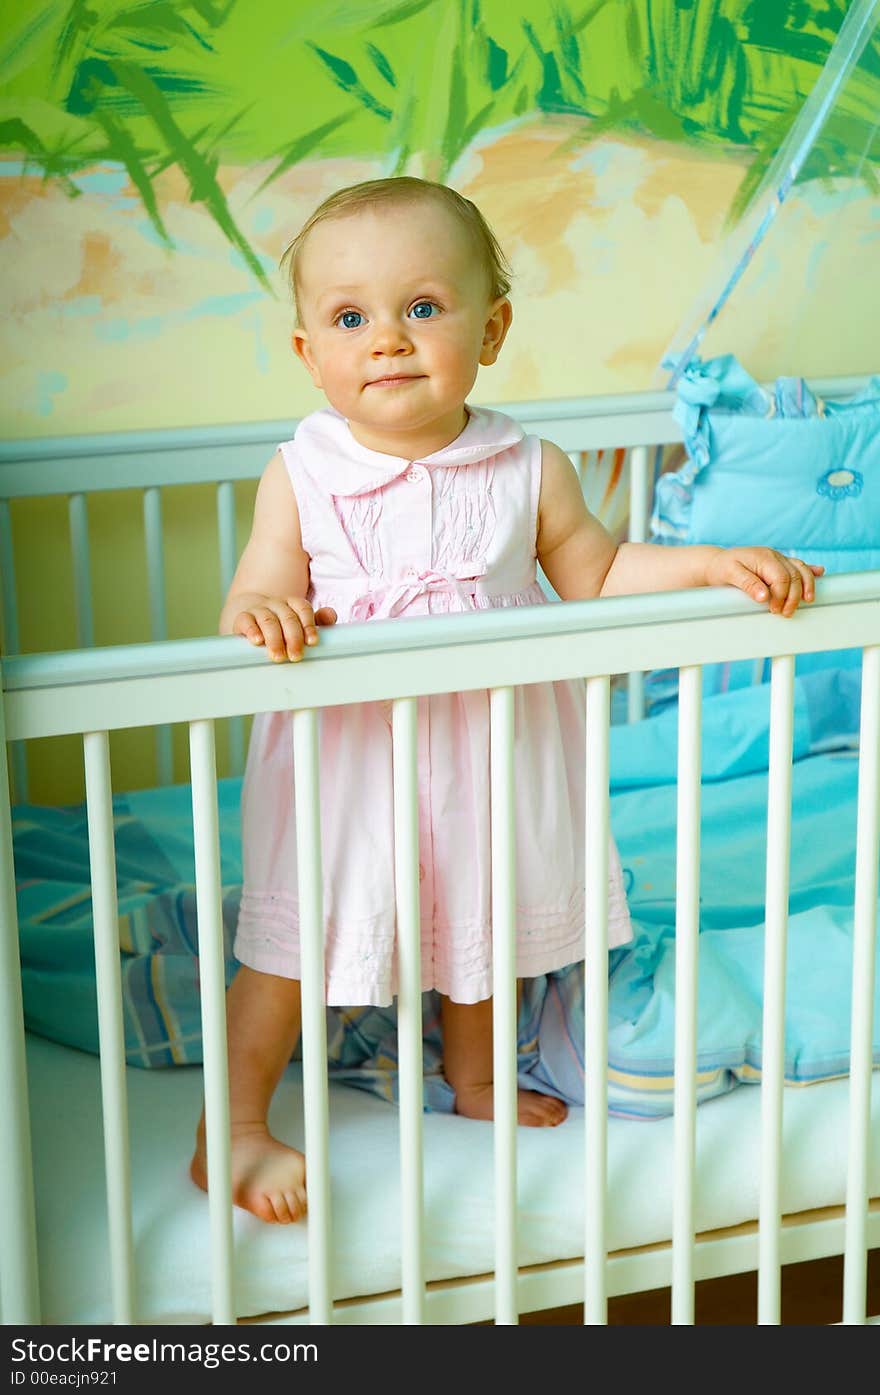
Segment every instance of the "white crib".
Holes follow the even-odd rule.
[[[880,574],[828,577],[814,604],[782,623],[734,592],[675,593],[338,629],[299,665],[269,665],[260,653],[232,638],[166,641],[160,491],[165,484],[215,481],[224,589],[237,560],[232,481],[257,477],[276,440],[293,433],[287,423],[250,428],[36,441],[5,447],[0,466],[0,556],[4,575],[3,748],[37,737],[83,734],[99,1003],[100,1064],[74,1052],[55,1069],[65,1050],[31,1042],[29,1101],[9,801],[1,800],[3,881],[0,981],[0,1115],[7,1123],[0,1181],[0,1293],[4,1323],[178,1320],[300,1322],[517,1322],[518,1313],[583,1301],[585,1322],[604,1323],[609,1296],[671,1285],[673,1323],[692,1323],[697,1280],[758,1269],[759,1322],[779,1322],[781,1266],[826,1255],[844,1255],[843,1321],[865,1323],[867,1254],[880,1244],[880,1094],[872,1086],[872,1032],[880,812]],[[310,1207],[307,1226],[256,1230],[231,1204],[214,723],[267,710],[291,710],[298,789],[298,840],[304,934],[302,1105]],[[210,1186],[209,1199],[192,1189],[164,1222],[166,1250],[155,1239],[165,1175],[145,1181],[137,1160],[166,1107],[176,1126],[201,1095],[202,1074],[127,1071],[122,1032],[109,732],[126,727],[156,728],[158,783],[172,779],[168,723],[189,723]],[[521,682],[579,677],[587,681],[588,751],[585,1109],[561,1131],[516,1129],[512,691]],[[423,1115],[415,715],[418,695],[472,688],[491,690],[494,920],[495,1122],[492,1126]],[[607,1000],[606,949],[610,675],[630,674],[629,717],[642,713],[641,673],[671,664],[680,670],[676,903],[675,1110],[669,1127],[607,1120]],[[850,1077],[800,1091],[791,1129],[784,1111],[783,1062],[794,659],[798,653],[846,647],[863,648]],[[399,977],[400,1111],[328,1086],[324,1021],[317,715],[324,705],[381,698],[393,700]],[[699,908],[701,664],[756,656],[772,658],[768,836],[764,983],[763,1084],[696,1108],[695,1067]],[[18,655],[10,499],[68,494],[80,648],[64,653]],[[153,639],[149,644],[92,649],[87,493],[122,487],[143,491]],[[630,537],[646,537],[653,449],[680,439],[666,393],[598,400],[503,406],[531,431],[555,440],[589,471],[592,451],[626,447],[630,478]],[[438,1262],[436,1187],[448,1174],[447,1146],[493,1194],[490,1255],[478,1245]],[[344,1246],[359,1233],[357,1189],[345,1192],[333,1146],[337,1136],[355,1149],[366,1138],[382,1171],[360,1241],[384,1251],[361,1267]],[[53,1173],[32,1166],[32,1129],[83,1178],[105,1169],[106,1192],[75,1218],[52,1210]],[[847,1154],[816,1195],[786,1176],[785,1151],[846,1128]],[[94,1138],[81,1155],[52,1118],[79,1089],[95,1122]],[[265,1266],[267,1257],[302,1273],[302,1286],[242,1297],[242,1272]],[[625,1213],[633,1188],[652,1178],[670,1217],[645,1226]],[[70,1288],[109,1252],[109,1291],[78,1307]],[[465,1237],[474,1223],[465,1182],[444,1206],[442,1226]],[[553,1194],[543,1221],[525,1214],[542,1178]],[[21,746],[12,746],[17,798],[27,786]],[[286,1083],[286,1107],[299,1108],[299,1076]],[[174,1269],[183,1280],[164,1307],[161,1294]],[[726,1196],[707,1202],[712,1176],[723,1179]],[[241,734],[232,740],[232,769],[241,769]],[[839,398],[850,386],[838,380],[819,389]]]

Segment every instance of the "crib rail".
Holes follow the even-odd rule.
[[[257,478],[277,441],[291,437],[296,419],[240,425],[87,435],[0,442],[0,499],[77,493],[248,478]],[[563,450],[572,451],[624,445],[652,445],[681,440],[681,432],[671,417],[676,395],[672,392],[635,393],[519,402],[515,404],[491,404],[498,410],[515,411],[516,418],[534,435],[550,435]],[[865,385],[865,376],[831,377],[812,384],[821,397],[847,398]]]
[[[879,632],[875,571],[826,577],[817,584],[817,600],[784,622],[730,588],[617,597],[534,608],[514,608],[457,616],[404,619],[322,630],[320,644],[299,664],[267,665],[264,653],[231,637],[105,648],[43,655],[9,656],[2,664],[8,740],[224,717],[269,710],[285,710],[491,687],[523,682],[629,673],[635,662],[642,669],[712,663],[784,652],[794,654],[872,644]]]
[[[240,479],[258,479],[268,456],[280,440],[291,438],[297,423],[296,419],[243,425],[43,438],[0,443],[0,499],[85,493],[100,491]],[[650,445],[682,439],[671,413],[676,395],[667,391],[515,403],[515,416],[532,434],[549,435],[565,450],[597,449],[622,445]],[[839,378],[817,386],[823,395],[848,395],[863,385],[865,379]],[[510,404],[496,404],[496,410],[511,410]]]
[[[783,1229],[780,1208],[781,1067],[790,806],[792,654],[858,645],[864,651],[853,975],[852,1076],[845,1248],[845,1322],[865,1321],[865,1251],[878,1226],[870,1223],[867,1178],[880,786],[880,573],[832,577],[818,584],[815,604],[782,621],[729,590],[633,597],[330,630],[298,665],[269,665],[262,654],[231,638],[6,659],[2,662],[4,737],[17,740],[78,731],[84,735],[99,968],[100,1034],[115,1321],[132,1322],[136,1299],[125,1126],[125,1073],[113,930],[115,885],[107,732],[124,726],[186,721],[190,726],[210,1183],[214,1320],[225,1323],[234,1317],[220,898],[213,723],[218,718],[274,709],[292,711],[303,944],[303,1043],[306,1143],[310,1196],[310,1319],[321,1323],[337,1318],[332,1296],[326,1052],[323,1031],[323,969],[317,713],[324,705],[375,699],[393,700],[397,906],[400,947],[400,1120],[403,1236],[401,1317],[422,1322],[430,1307],[424,1281],[417,808],[414,780],[416,696],[478,687],[491,690],[492,901],[495,978],[496,1321],[514,1323],[522,1293],[516,1253],[516,1096],[512,801],[512,690],[516,684],[577,676],[588,679],[586,984],[585,1322],[606,1321],[609,1273],[606,1238],[607,894],[609,675],[638,666],[677,666],[681,672],[676,930],[675,1173],[672,1261],[673,1322],[693,1322],[696,1248],[693,1221],[700,768],[700,664],[767,653],[773,658],[764,1027],[768,1049],[763,1100],[763,1152],[758,1247],[761,1322],[778,1322]],[[4,1208],[0,1266],[5,1321],[38,1322],[35,1243],[9,811],[3,802],[2,986],[0,1104],[10,1129],[9,1172],[0,1179],[12,1204]]]

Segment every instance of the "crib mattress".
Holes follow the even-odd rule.
[[[94,1056],[30,1036],[28,1052],[43,1321],[54,1324],[93,1324],[112,1321],[104,1179],[99,1063]],[[183,1067],[165,1071],[127,1071],[139,1322],[209,1322],[212,1304],[208,1199],[188,1178],[188,1163],[201,1102],[201,1068]],[[399,1115],[395,1107],[372,1095],[340,1085],[330,1086],[334,1291],[337,1299],[395,1291],[400,1285]],[[437,1113],[423,1116],[427,1279],[436,1280],[490,1273],[494,1262],[492,1125]],[[583,1255],[584,1112],[576,1108],[557,1130],[518,1130],[519,1261],[522,1266]],[[760,1090],[746,1084],[697,1110],[696,1230],[734,1226],[757,1216],[760,1154]],[[673,1119],[646,1122],[613,1118],[608,1123],[609,1250],[667,1241],[672,1234]],[[782,1209],[787,1214],[836,1205],[845,1199],[849,1082],[844,1079],[785,1089]],[[307,1305],[307,1223],[274,1228],[237,1209],[234,1214],[236,1311],[240,1317],[292,1311]],[[276,1095],[270,1120],[278,1136],[303,1147],[300,1067],[291,1065]],[[872,1133],[880,1139],[880,1075],[873,1073]],[[874,1148],[870,1171],[870,1195],[880,1197],[880,1148]]]

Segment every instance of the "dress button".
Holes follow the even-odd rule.
[[[421,471],[411,466],[406,473],[405,478],[410,482],[418,482],[421,477]]]

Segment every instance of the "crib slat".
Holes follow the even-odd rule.
[[[162,640],[167,638],[167,616],[163,548],[163,534],[161,494],[158,487],[146,487],[143,492],[144,523],[150,609],[150,631],[152,640]]]
[[[761,1066],[761,1166],[759,1220],[758,1323],[778,1325],[781,1319],[781,1280],[780,1253],[782,1129],[783,1104],[786,946],[788,919],[793,731],[794,657],[784,656],[772,659],[771,670],[766,876],[765,944]]]
[[[870,646],[863,651],[857,820],[851,1041],[850,1058],[848,1164],[844,1261],[843,1323],[864,1324],[866,1319],[868,1178],[871,1138],[870,1127],[872,1059],[872,1033],[878,893],[878,844],[880,840],[880,646]]]
[[[629,518],[628,537],[630,542],[643,542],[647,539],[651,492],[650,483],[648,446],[633,446],[629,453],[629,468],[630,472],[629,491]]]
[[[603,1326],[607,1321],[607,1030],[608,1008],[608,940],[610,679],[605,675],[586,680],[586,825],[585,848],[585,1117],[585,1284],[584,1323]]]
[[[74,592],[76,616],[77,644],[81,648],[89,648],[94,646],[94,632],[88,523],[86,495],[81,492],[69,495],[69,520],[74,578]]]
[[[643,672],[630,672],[627,677],[627,721],[631,723],[639,721],[645,716],[645,676]]]
[[[394,839],[398,972],[398,1059],[399,1081],[402,1248],[401,1256],[403,1323],[422,1324],[424,1317],[423,1075],[418,794],[417,777],[418,700],[409,698],[394,700],[392,712],[394,811]]]
[[[644,542],[647,537],[652,483],[649,471],[649,458],[647,446],[635,446],[629,452],[629,509],[628,540],[632,542]],[[627,720],[631,723],[639,720],[645,716],[645,691],[644,672],[630,672],[627,681]]]
[[[702,672],[699,666],[688,666],[679,670],[675,948],[675,1001],[674,1160],[672,1250],[672,1325],[689,1325],[694,1323],[694,1175],[695,1169],[697,1000],[699,929],[699,870],[700,848]]]
[[[0,579],[2,583],[3,645],[2,652],[6,654],[16,654],[20,652],[17,596],[14,551],[9,503],[6,499],[0,499]],[[15,742],[10,746],[14,799],[23,803],[28,797],[28,783],[26,749],[24,742]]]
[[[0,1214],[0,1291],[3,1325],[40,1323],[40,1303],[28,1089],[12,833],[8,789],[8,775],[3,704],[0,699],[0,1116],[3,1122],[3,1145],[0,1149],[0,1194],[4,1198]]]
[[[323,927],[323,902],[319,771],[319,713],[314,709],[304,709],[293,713],[296,826],[301,953],[303,1092],[308,1188],[308,1213],[309,1309],[311,1323],[326,1324],[332,1320],[332,1294],[329,1149],[329,1100],[328,1096]]]
[[[222,481],[217,484],[217,506],[221,593],[221,601],[225,598],[234,575],[237,563],[237,550],[234,482]],[[245,724],[241,717],[228,718],[229,763],[230,773],[235,776],[243,774],[245,763]]]
[[[161,493],[159,487],[146,487],[143,492],[145,540],[150,608],[150,634],[153,641],[167,640],[167,614],[163,546],[163,531],[161,507]],[[160,784],[167,785],[173,782],[172,736],[170,726],[164,725],[155,727],[155,736],[158,780]]]
[[[110,1254],[111,1283],[114,1319],[119,1325],[135,1322],[135,1289],[127,1099],[112,794],[108,732],[100,731],[83,734],[95,959]]]
[[[214,728],[211,720],[191,721],[189,731],[195,861],[201,1015],[203,1043],[205,1116],[211,1247],[212,1311],[214,1323],[234,1324],[232,1196],[230,1153],[230,1126],[225,1002],[225,975]]]
[[[518,1323],[517,1280],[517,1168],[516,1164],[517,1086],[516,919],[515,813],[514,804],[514,688],[490,689],[491,894],[493,959],[493,1077],[495,1196],[495,1324],[514,1325]]]

